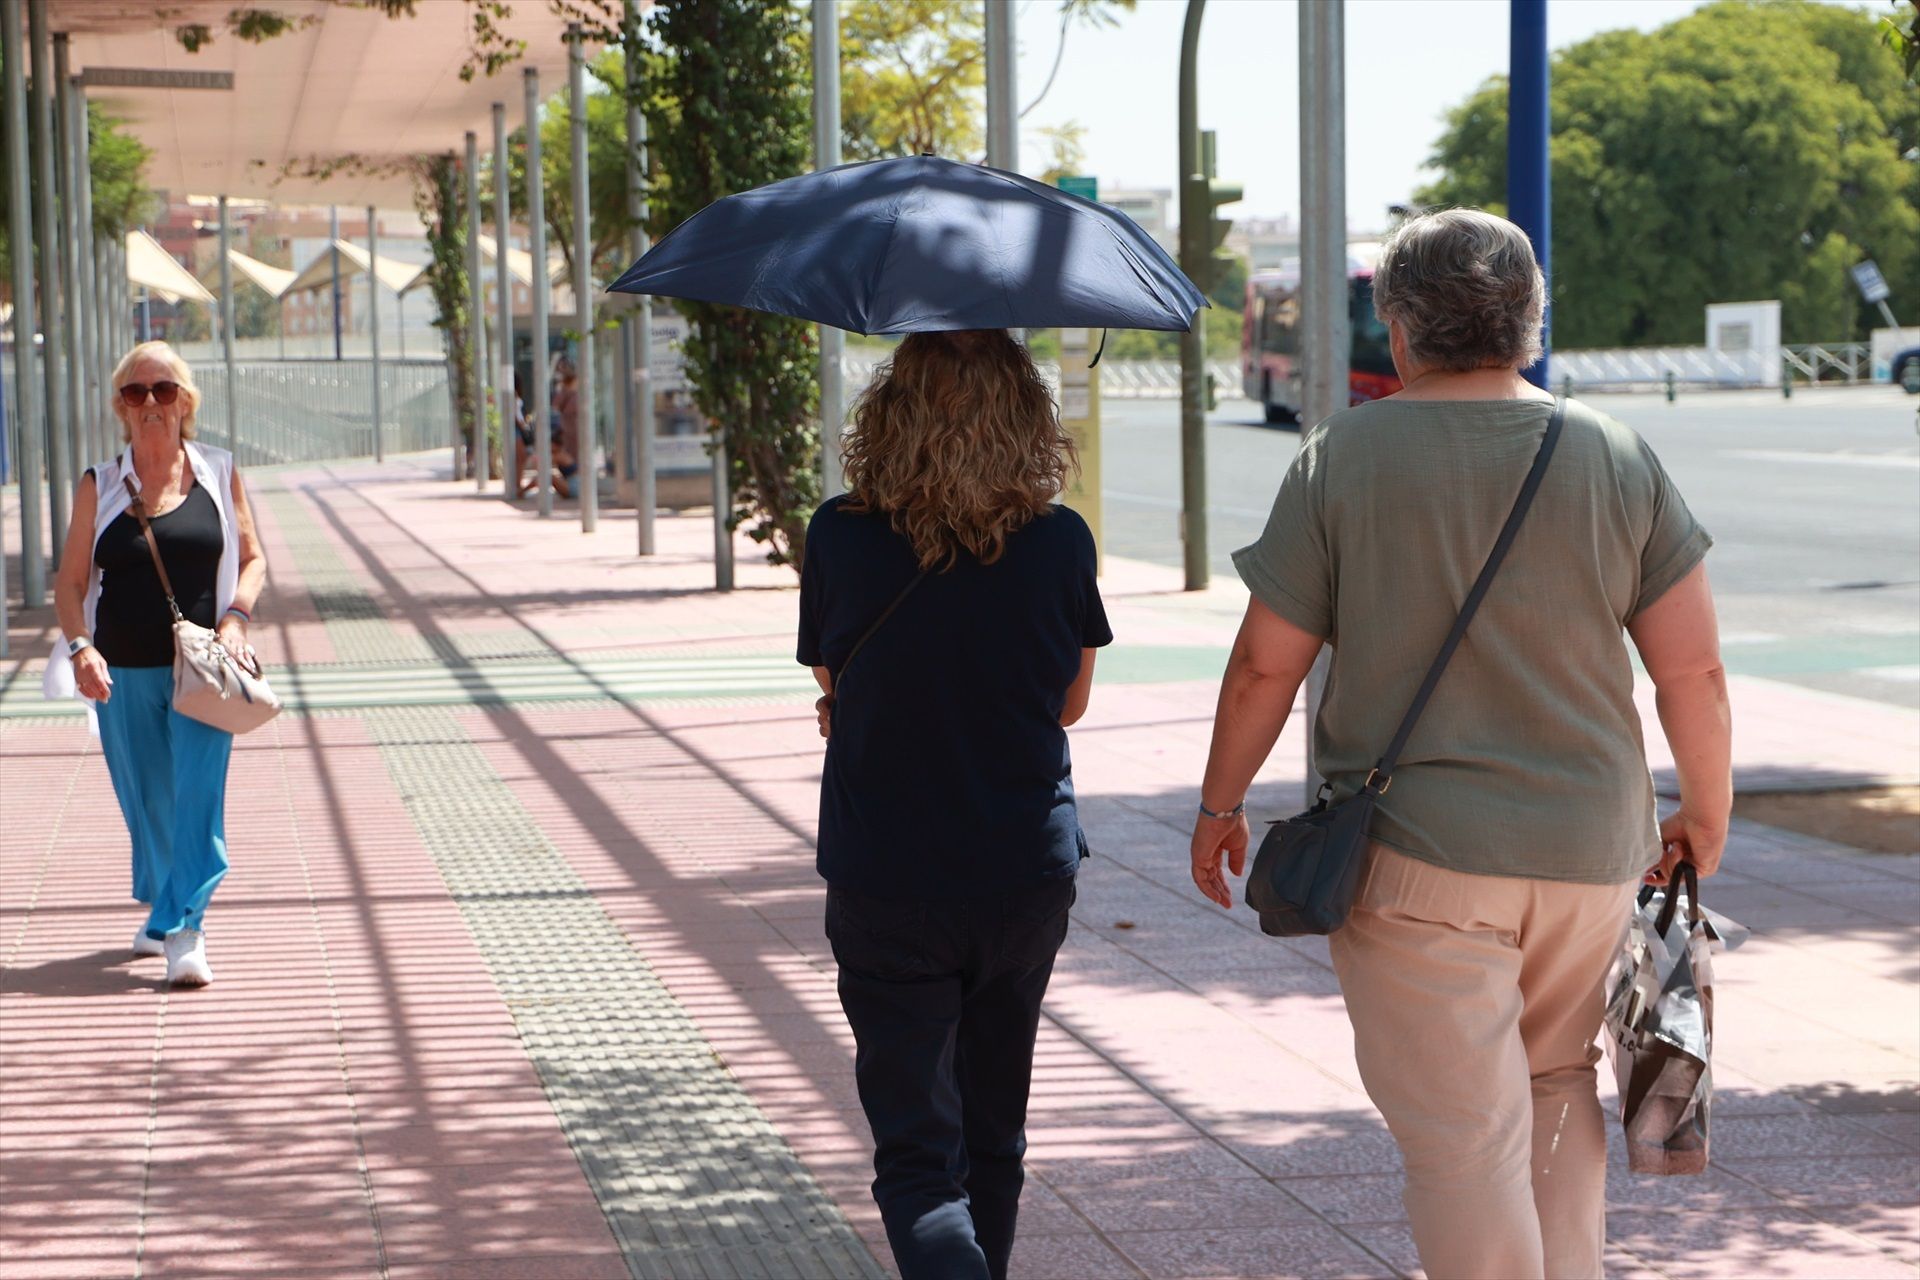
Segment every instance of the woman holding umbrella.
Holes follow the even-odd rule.
[[[1052,503],[1076,458],[1029,356],[1004,330],[910,334],[859,404],[845,449],[849,493],[822,506],[810,525],[803,573],[798,657],[820,679],[822,735],[830,738],[822,783],[817,866],[829,885],[825,925],[839,966],[839,997],[855,1034],[857,1087],[876,1142],[874,1191],[902,1277],[1004,1277],[1023,1183],[1024,1122],[1040,1004],[1067,927],[1084,840],[1077,820],[1065,731],[1087,707],[1096,649],[1112,640],[1096,583],[1094,539],[1078,514]]]
[[[1097,586],[1094,539],[1078,515],[1053,503],[1078,461],[1030,355],[1006,330],[1014,325],[1188,329],[1205,299],[1146,233],[1116,211],[1006,172],[924,156],[827,169],[718,200],[670,232],[613,286],[614,290],[739,305],[862,332],[907,335],[859,403],[843,451],[849,492],[822,505],[809,527],[803,564],[798,656],[820,679],[824,765],[816,865],[829,886],[825,926],[840,968],[839,993],[857,1042],[856,1082],[876,1142],[874,1191],[903,1280],[1002,1280],[1008,1268],[1023,1177],[1024,1123],[1041,1001],[1064,937],[1085,842],[1077,820],[1066,731],[1087,708],[1096,649],[1112,640]]]

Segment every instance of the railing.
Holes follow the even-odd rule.
[[[1178,361],[1117,361],[1103,359],[1098,367],[1102,396],[1116,398],[1178,398],[1180,393],[1180,367]],[[1214,377],[1216,397],[1223,399],[1243,396],[1240,368],[1237,361],[1208,361],[1208,372]],[[851,353],[843,359],[844,375],[850,394],[855,394],[868,383],[883,358]],[[1042,376],[1057,394],[1059,383],[1059,370],[1056,364],[1044,360],[1038,366]]]
[[[1861,342],[1791,345],[1782,348],[1784,362],[1797,374],[1805,377],[1808,382],[1841,381],[1852,384],[1871,380],[1872,368],[1870,344]]]
[[[242,464],[255,465],[371,456],[374,452],[370,361],[251,360],[235,365],[237,443],[228,440],[226,370],[218,365],[195,370],[204,400],[197,416],[197,437],[233,450]],[[451,434],[446,366],[444,360],[381,361],[381,403],[387,452],[411,452],[447,445]]]
[[[1575,389],[1659,387],[1669,383],[1731,387],[1780,386],[1781,364],[1758,351],[1724,352],[1704,347],[1675,347],[1553,352],[1549,359],[1549,384],[1557,390],[1570,380]]]

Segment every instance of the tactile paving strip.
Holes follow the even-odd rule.
[[[651,1280],[849,1280],[887,1275],[828,1196],[718,1058],[694,1022],[474,745],[450,708],[390,706],[363,712],[368,730],[514,1018],[518,1033],[634,1276]],[[422,639],[393,627],[297,497],[268,490],[274,517],[312,593],[343,666],[430,658]]]
[[[661,1280],[882,1277],[886,1274],[773,1126],[716,1058],[706,1038],[472,743],[451,711],[407,707],[369,712],[368,727],[515,1020],[521,1039],[635,1276]]]

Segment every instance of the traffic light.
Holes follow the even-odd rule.
[[[1225,247],[1225,239],[1232,227],[1232,220],[1217,215],[1222,206],[1240,201],[1244,195],[1242,185],[1217,181],[1215,131],[1203,130],[1200,135],[1201,149],[1201,174],[1189,177],[1189,191],[1183,192],[1182,217],[1202,218],[1207,229],[1206,238],[1193,246],[1198,252],[1191,263],[1183,263],[1194,282],[1205,292],[1212,292],[1236,257]]]

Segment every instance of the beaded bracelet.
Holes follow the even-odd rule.
[[[239,617],[246,623],[250,625],[251,621],[251,614],[237,606],[230,605],[225,612]]]

